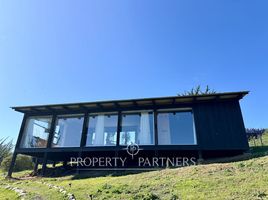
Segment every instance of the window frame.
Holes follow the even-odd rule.
[[[123,126],[122,125],[123,115],[141,115],[142,112],[146,112],[150,114],[151,112],[153,119],[152,128],[153,132],[152,133],[153,137],[153,141],[152,144],[137,144],[140,146],[155,146],[157,145],[156,141],[156,137],[155,120],[155,111],[152,109],[147,109],[149,110],[145,109],[147,110],[131,110],[123,111],[119,114],[121,115],[120,118],[119,124],[120,128],[120,130],[118,134],[119,140],[118,139],[118,144],[116,144],[120,147],[125,147],[129,145],[122,145],[120,144],[120,140],[121,132],[123,132],[122,129]]]
[[[158,138],[157,145],[160,146],[198,146],[197,135],[196,130],[196,126],[194,114],[193,109],[190,107],[185,107],[183,108],[176,108],[160,109],[156,110],[156,116],[155,114],[156,119],[157,129],[157,140]],[[189,112],[192,114],[193,128],[193,133],[194,143],[192,144],[159,144],[159,139],[158,126],[159,128],[158,119],[158,114],[165,113],[174,113],[174,112],[178,113]]]
[[[46,149],[48,147],[49,143],[49,139],[52,128],[53,129],[52,125],[53,127],[53,115],[28,115],[30,116],[26,116],[25,123],[22,128],[22,133],[21,137],[19,142],[18,140],[18,148],[21,149]],[[25,132],[27,128],[29,120],[32,119],[36,119],[38,118],[50,118],[51,120],[49,129],[45,147],[23,147],[22,144],[23,141],[25,136]]]
[[[123,115],[127,114],[141,114],[141,112],[147,112],[152,114],[153,121],[152,125],[153,133],[153,144],[141,144],[138,146],[148,146],[148,148],[157,148],[157,146],[161,149],[162,147],[167,148],[170,146],[178,146],[179,149],[182,146],[198,146],[198,134],[196,131],[195,115],[192,107],[176,107],[174,108],[151,108],[147,109],[127,110],[107,111],[93,112],[87,111],[81,112],[70,112],[35,114],[28,114],[24,116],[25,120],[22,124],[20,132],[22,132],[18,139],[18,146],[16,143],[16,149],[22,149],[23,151],[27,149],[33,151],[43,150],[47,149],[48,151],[52,150],[61,149],[75,149],[80,148],[105,149],[120,148],[128,146],[126,145],[120,145],[120,137],[122,130],[122,121]],[[193,122],[194,140],[194,144],[159,144],[158,126],[159,126],[157,118],[158,114],[163,113],[171,113],[173,112],[191,112]],[[94,145],[86,146],[88,127],[89,123],[89,117],[93,115],[101,115],[99,114],[108,115],[117,115],[117,127],[116,144],[114,145],[96,146]],[[82,126],[81,128],[82,132],[80,138],[80,143],[76,146],[66,146],[57,147],[53,146],[53,140],[58,120],[63,117],[66,118],[72,118],[79,117],[83,118]],[[51,118],[51,123],[47,140],[47,145],[44,147],[23,147],[21,146],[27,125],[27,121],[32,118]]]
[[[80,148],[81,146],[81,139],[83,136],[84,129],[85,117],[85,113],[81,113],[83,112],[79,113],[60,114],[55,116],[55,123],[53,129],[51,141],[50,148],[52,149],[69,148]],[[58,125],[58,120],[61,118],[78,118],[79,115],[80,117],[84,119],[83,120],[81,128],[81,135],[79,139],[79,143],[78,146],[54,146],[54,143],[53,142],[56,131],[57,123]]]
[[[84,134],[86,135],[85,139],[85,143],[84,147],[87,148],[99,148],[112,147],[116,147],[118,146],[117,142],[118,132],[119,128],[118,130],[118,122],[120,117],[118,116],[120,115],[119,112],[89,112],[90,113],[86,113],[87,117],[87,120],[83,122],[86,123],[86,129]],[[117,116],[116,125],[116,136],[115,145],[87,145],[88,132],[90,119],[91,116],[98,116],[100,115],[105,115],[103,116],[111,115],[115,115]]]

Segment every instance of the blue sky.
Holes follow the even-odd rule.
[[[246,96],[241,102],[246,127],[268,127],[267,115],[268,101],[267,83],[268,65],[268,22],[267,1],[228,0],[216,1],[193,1],[189,0],[169,1],[143,1],[139,0],[105,1],[99,0],[93,1],[24,1],[0,1],[0,137],[8,136],[16,140],[23,114],[10,110],[10,106],[73,102],[133,98],[166,96],[175,95],[200,84],[204,87],[208,84],[212,88],[220,92],[230,91],[251,90],[250,95]]]

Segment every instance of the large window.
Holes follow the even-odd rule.
[[[54,134],[52,147],[80,147],[80,143],[82,134],[83,124],[84,119],[83,115],[64,115],[58,117],[56,123],[55,131]]]
[[[196,143],[195,130],[193,116],[191,111],[186,111],[188,112],[183,111],[185,112],[162,112],[158,113],[157,117],[158,129],[158,144],[163,145],[195,145]]]
[[[122,114],[121,128],[120,137],[120,145],[128,145],[132,143],[135,143],[141,145],[150,145],[154,144],[154,132],[153,113],[151,112],[141,112],[139,113],[128,113]]]
[[[47,142],[50,130],[52,118],[50,117],[29,117],[26,122],[22,138],[20,145],[20,147],[25,148],[44,148],[47,146]]]
[[[88,126],[87,139],[86,146],[114,146],[116,145],[117,131],[117,127],[118,115],[112,114],[100,114],[96,115],[90,115],[89,117]]]

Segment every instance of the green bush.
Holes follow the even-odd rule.
[[[1,164],[4,158],[5,158],[10,155],[11,155],[13,146],[12,141],[7,141],[8,138],[0,138],[0,167],[1,165]]]
[[[28,156],[22,155],[18,155],[16,159],[15,165],[13,171],[20,171],[24,170],[33,169],[33,165],[32,158]],[[4,171],[8,171],[12,159],[12,155],[9,156],[3,159],[1,166],[1,167]]]

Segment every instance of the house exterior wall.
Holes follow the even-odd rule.
[[[228,101],[220,101],[186,104],[174,106],[169,105],[158,107],[149,107],[143,108],[152,110],[156,113],[158,109],[171,109],[169,110],[180,108],[192,108],[193,113],[197,143],[196,145],[158,145],[157,142],[158,138],[156,130],[155,133],[155,138],[156,142],[155,145],[145,146],[142,148],[150,150],[210,150],[239,150],[244,151],[249,148],[247,140],[241,111],[239,103],[239,100],[230,100]],[[55,152],[62,151],[66,152],[77,151],[81,151],[81,147],[72,147],[52,148],[49,143],[47,148],[21,148],[17,146],[16,150],[23,153],[46,152],[46,151]],[[83,147],[82,151],[92,151],[119,150],[125,147],[121,146],[116,146],[112,147],[102,146],[97,147]],[[52,126],[50,137],[52,137],[54,131]],[[139,110],[134,107],[132,108],[128,108],[128,110]],[[57,114],[50,113],[52,115],[56,118]],[[86,112],[84,117],[88,116],[88,112]],[[34,114],[38,116],[42,115],[42,113],[39,114]],[[84,123],[83,132],[86,126]],[[104,112],[107,110],[102,110],[99,112]],[[85,133],[81,134],[83,138]],[[76,113],[83,113],[82,111]],[[84,143],[82,139],[82,146]],[[49,113],[45,113],[46,116]],[[22,123],[22,129],[24,125]],[[20,140],[20,136],[18,140]],[[156,122],[156,115],[155,120]]]
[[[246,150],[249,148],[246,136],[244,124],[240,107],[238,99],[237,101],[233,101],[216,102],[204,103],[200,103],[193,106],[194,114],[195,121],[196,131],[198,135],[198,142],[200,150]]]

